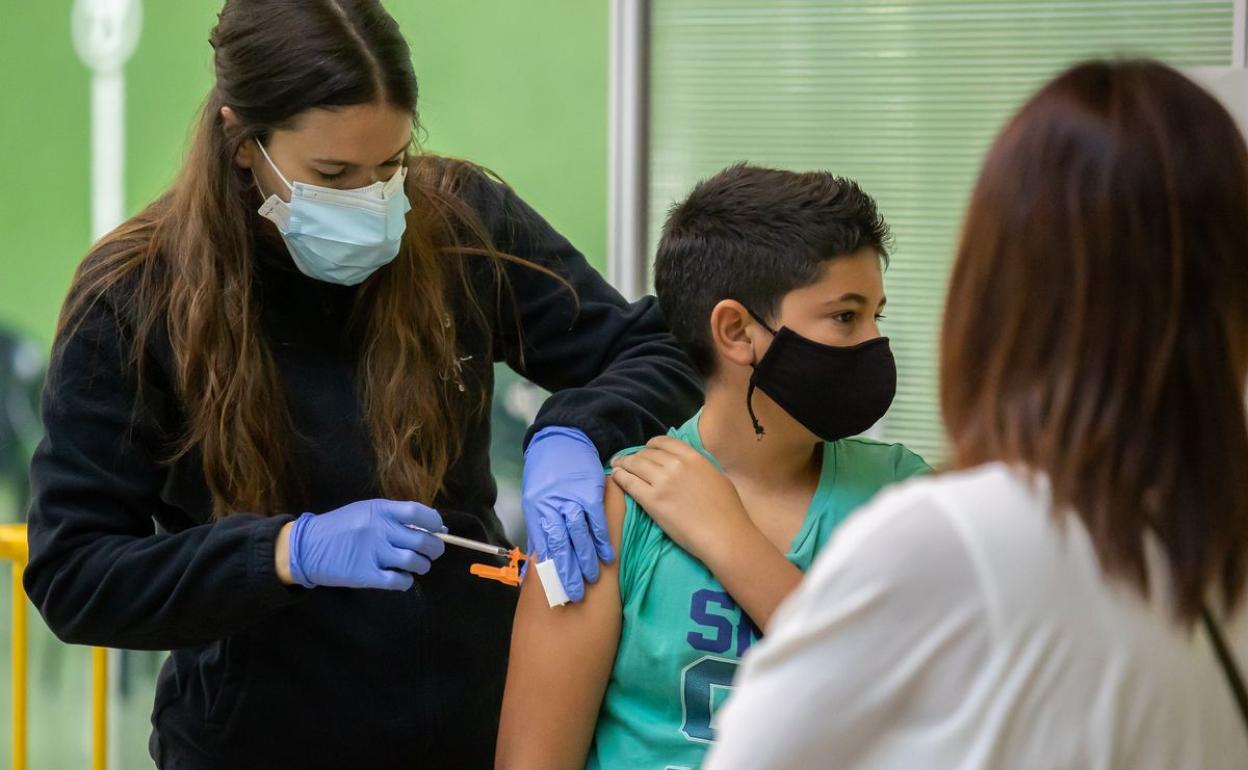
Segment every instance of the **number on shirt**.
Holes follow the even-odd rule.
[[[711,656],[705,656],[683,669],[681,679],[683,721],[681,731],[691,741],[709,743],[715,741],[714,714],[730,690],[738,665],[737,661]]]

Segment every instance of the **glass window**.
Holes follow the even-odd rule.
[[[1181,67],[1229,67],[1233,58],[1234,0],[981,0],[957,2],[887,0],[653,0],[651,23],[649,218],[651,255],[668,207],[697,181],[738,160],[799,170],[824,169],[858,180],[876,198],[895,235],[895,251],[885,282],[890,301],[884,332],[891,337],[899,368],[899,390],[893,408],[875,431],[883,438],[902,441],[935,463],[941,459],[942,441],[938,410],[937,340],[946,280],[964,205],[986,148],[1006,118],[1034,88],[1071,62],[1094,55],[1147,54]]]

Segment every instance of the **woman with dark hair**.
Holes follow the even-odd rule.
[[[168,192],[96,245],[78,268],[63,311],[42,411],[47,435],[34,460],[26,589],[52,629],[66,642],[173,651],[158,682],[150,750],[161,768],[489,767],[492,760],[516,589],[470,576],[471,554],[444,550],[439,530],[503,545],[488,457],[493,363],[501,360],[554,394],[529,433],[524,498],[532,548],[553,561],[574,600],[612,556],[602,512],[602,459],[686,419],[699,400],[698,379],[666,330],[652,299],[629,305],[598,276],[575,249],[508,188],[470,164],[415,151],[417,85],[406,41],[378,0],[228,0],[211,35],[216,75],[180,173]]]
[[[1244,399],[1248,352],[1248,150],[1231,118],[1213,98],[1172,69],[1148,61],[1082,63],[1047,85],[1009,122],[988,155],[969,206],[948,298],[942,338],[942,408],[950,441],[952,472],[885,492],[845,525],[774,620],[771,632],[744,664],[737,690],[719,718],[719,737],[707,768],[1131,768],[1248,768],[1248,717],[1238,668],[1248,661],[1248,617],[1243,610],[1248,552],[1248,430]]]

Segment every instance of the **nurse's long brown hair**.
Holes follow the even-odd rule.
[[[169,451],[170,459],[198,450],[217,517],[239,511],[275,513],[297,504],[299,483],[289,459],[293,430],[272,352],[260,329],[253,273],[255,228],[271,226],[254,216],[259,201],[252,177],[233,163],[240,146],[289,125],[305,109],[383,102],[411,113],[415,130],[417,85],[407,46],[396,23],[376,0],[228,0],[211,35],[217,80],[202,109],[185,164],[170,190],[143,212],[103,239],[79,267],[63,312],[58,337],[62,342],[100,297],[125,304],[117,309],[133,335],[132,364],[142,377],[149,341],[167,335],[174,354],[176,385],[186,413],[187,431]],[[457,328],[443,321],[453,314],[451,296],[465,297],[481,324],[486,316],[470,290],[464,260],[483,259],[500,283],[499,263],[512,258],[497,252],[473,212],[456,196],[469,165],[412,154],[406,190],[412,205],[398,258],[363,284],[355,307],[362,338],[359,379],[383,492],[387,497],[431,502],[459,451],[467,418],[486,402],[482,387],[460,392],[454,375],[457,365]],[[220,112],[229,105],[241,121],[241,130],[226,132]]]
[[[1074,67],[1041,90],[1009,123],[987,156],[967,213],[948,298],[942,341],[942,408],[957,467],[1003,460],[1047,474],[1057,511],[1073,511],[1086,525],[1104,568],[1148,591],[1143,536],[1151,527],[1159,534],[1174,582],[1163,591],[1173,596],[1178,617],[1192,622],[1210,594],[1232,609],[1243,596],[1248,554],[1248,430],[1243,393],[1248,362],[1248,151],[1233,121],[1216,100],[1171,68],[1149,61],[1094,62]]]

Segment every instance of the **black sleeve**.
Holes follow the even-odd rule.
[[[54,359],[42,401],[46,434],[31,464],[33,500],[29,520],[30,559],[23,580],[27,592],[56,636],[67,642],[136,649],[170,649],[208,642],[231,634],[298,599],[303,590],[281,585],[273,566],[276,535],[289,516],[236,515],[173,533],[156,533],[154,521],[167,468],[160,458],[167,452],[156,416],[167,394],[146,386],[140,400],[119,321],[106,302],[100,301],[88,314]]]
[[[583,255],[507,187],[485,181],[480,210],[498,249],[546,268],[562,277],[572,287],[529,267],[509,263],[505,269],[508,285],[501,293],[501,309],[496,322],[498,346],[509,365],[519,373],[552,393],[525,438],[526,446],[536,432],[547,426],[578,427],[593,441],[604,460],[627,447],[636,446],[686,420],[702,402],[702,381],[670,333],[653,296],[630,304],[589,265]]]

